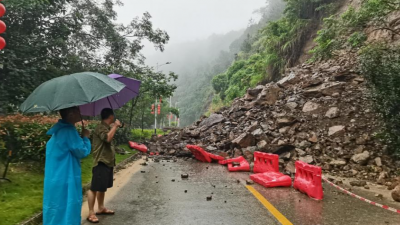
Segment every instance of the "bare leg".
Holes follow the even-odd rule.
[[[89,219],[93,222],[99,221],[98,220],[98,219],[95,214],[94,209],[94,207],[96,199],[97,192],[94,192],[90,190],[88,192],[88,198],[89,214],[88,219]]]
[[[98,192],[97,195],[98,205],[98,209],[99,211],[97,212],[101,212],[105,209],[104,204],[105,192]]]

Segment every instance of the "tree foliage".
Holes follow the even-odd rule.
[[[4,36],[7,41],[7,46],[0,56],[0,93],[2,104],[8,106],[8,110],[13,110],[41,83],[52,78],[67,74],[84,71],[94,71],[106,74],[113,73],[118,73],[139,79],[154,80],[168,80],[168,78],[158,78],[161,74],[149,73],[150,69],[143,66],[143,57],[140,52],[143,47],[142,40],[148,40],[158,49],[162,51],[169,38],[168,34],[164,31],[153,28],[150,13],[145,13],[140,17],[136,17],[127,25],[119,24],[115,22],[117,16],[114,7],[121,4],[119,0],[10,0],[6,2],[7,12],[4,20],[8,27],[7,31]],[[160,85],[168,90],[167,81]]]

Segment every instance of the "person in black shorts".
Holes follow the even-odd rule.
[[[121,125],[120,121],[116,120],[112,109],[106,108],[102,110],[101,115],[102,122],[96,127],[92,137],[92,149],[93,159],[92,180],[90,189],[88,192],[89,215],[87,220],[92,223],[98,223],[99,221],[96,215],[115,215],[114,211],[107,209],[104,205],[105,191],[113,186],[113,169],[115,165],[115,151],[113,138],[117,130]],[[96,198],[97,196],[98,203],[98,210],[95,214],[94,209]],[[112,128],[110,124],[114,124]]]

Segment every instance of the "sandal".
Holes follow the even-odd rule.
[[[99,222],[98,218],[94,215],[90,215],[86,220],[90,222],[91,223],[99,223]]]
[[[106,209],[104,209],[100,212],[96,212],[96,215],[113,215],[116,213],[114,211],[110,210],[109,210],[105,208]]]

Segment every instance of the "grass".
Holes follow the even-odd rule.
[[[43,165],[36,163],[30,163],[29,165],[19,164],[12,164],[7,175],[8,178],[11,179],[12,183],[4,182],[0,182],[0,211],[1,225],[12,225],[17,224],[27,219],[36,213],[40,212],[42,208],[43,184],[44,180]],[[91,181],[92,161],[93,159],[91,154],[90,156],[82,160],[82,183],[86,184]],[[122,155],[116,154],[116,160],[117,164],[137,152],[132,150],[126,145],[121,147],[133,154]],[[0,171],[1,175],[4,171]]]

